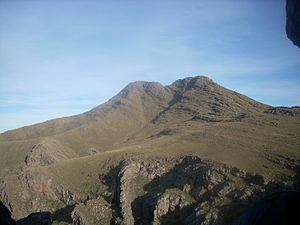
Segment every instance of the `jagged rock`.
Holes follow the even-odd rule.
[[[184,79],[180,79],[174,82],[172,85],[173,86],[180,89],[187,90],[193,89],[196,88],[208,89],[212,90],[214,85],[215,87],[217,84],[215,83],[209,78],[205,76],[197,76],[195,77],[189,77]]]
[[[46,211],[53,211],[54,209],[52,205],[58,206],[59,205],[73,205],[77,203],[81,202],[81,198],[77,195],[72,192],[67,188],[57,179],[56,175],[48,171],[47,168],[26,168],[23,172],[18,178],[23,188],[22,192],[20,193],[21,201],[31,206],[30,211],[26,209],[27,212]],[[24,216],[24,212],[16,214],[17,217]]]
[[[140,191],[137,191],[142,187],[139,187],[140,179],[144,178],[148,180],[148,182],[161,175],[165,172],[165,169],[159,161],[156,161],[148,163],[142,160],[138,159],[132,159],[121,162],[120,166],[120,170],[118,175],[120,179],[119,181],[120,187],[119,199],[121,211],[121,215],[123,219],[123,223],[127,225],[134,225],[134,219],[132,213],[132,203],[134,199],[138,197]]]
[[[111,218],[112,218],[112,214],[111,205],[105,200],[101,197],[99,197],[96,199],[90,200],[85,203],[81,203],[76,206],[72,212],[71,217],[72,215],[73,223],[71,224],[78,225],[84,225],[105,224],[110,224]]]
[[[163,195],[158,198],[153,214],[153,225],[160,225],[161,223],[162,218],[164,218],[164,220],[168,220],[169,224],[172,220],[173,223],[179,222],[180,218],[178,218],[180,214],[180,211],[185,207],[189,206],[192,202],[188,201],[184,195],[176,190],[174,191],[176,192],[169,192],[162,194]],[[174,219],[174,215],[176,215],[177,213],[177,218],[175,217]]]
[[[266,110],[265,109],[265,113],[270,113],[276,115],[280,115],[295,116],[300,114],[300,107],[296,106],[292,107],[272,107]]]
[[[44,166],[52,164],[59,161],[68,159],[72,155],[69,150],[68,152],[61,144],[60,146],[59,142],[51,139],[45,139],[39,143],[34,146],[26,157],[25,160],[26,165],[31,167]]]
[[[34,174],[32,170],[28,169],[23,172],[19,177],[24,186],[28,188],[29,190],[43,194],[46,198],[54,200],[59,200],[68,205],[71,205],[77,202],[80,202],[80,198],[74,194],[72,193],[56,180],[51,177],[45,176],[45,174],[41,173],[42,174],[35,173]],[[33,171],[36,172],[38,171]]]
[[[144,158],[135,156],[121,161],[117,166],[112,168],[105,174],[99,176],[103,185],[108,186],[95,198],[82,203],[80,198],[71,192],[49,175],[49,171],[35,168],[27,168],[19,178],[26,189],[40,193],[47,199],[56,200],[68,205],[76,204],[72,214],[73,224],[80,225],[105,224],[126,225],[142,224],[147,225],[173,224],[198,225],[206,225],[229,224],[238,216],[241,211],[254,201],[275,190],[279,190],[284,187],[270,181],[261,175],[248,173],[242,170],[224,164],[202,159],[196,156],[186,156],[172,159],[164,158]],[[36,211],[41,210],[38,200],[31,203]]]
[[[182,224],[191,225],[195,224],[206,225],[214,225],[231,223],[235,216],[249,204],[264,195],[270,190],[275,190],[277,186],[261,175],[248,173],[242,170],[223,164],[201,159],[195,156],[188,156],[168,161],[171,167],[162,169],[162,165],[168,164],[163,159],[159,160],[145,160],[138,158],[134,158],[122,161],[110,177],[102,176],[105,184],[111,183],[115,184],[112,189],[115,201],[111,201],[114,209],[120,211],[113,213],[113,224],[131,225],[136,224],[141,224],[148,225],[153,224],[157,225],[164,224]],[[118,180],[113,181],[113,177]]]
[[[12,202],[10,196],[8,194],[9,188],[7,184],[7,182],[3,181],[4,182],[0,182],[0,198],[3,204],[5,205],[12,215],[13,218],[16,219],[20,218],[26,215],[22,214],[19,214],[18,204]]]

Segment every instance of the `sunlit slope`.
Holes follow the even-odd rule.
[[[33,212],[40,211],[50,211],[57,225],[61,214],[71,216],[71,212],[87,213],[94,203],[103,204],[109,212],[115,211],[102,224],[110,224],[106,221],[118,218],[117,210],[121,207],[126,211],[130,201],[142,195],[151,202],[161,185],[154,182],[154,176],[161,176],[169,190],[159,190],[166,195],[173,194],[195,201],[191,196],[195,196],[185,188],[197,181],[199,174],[208,170],[220,172],[220,177],[216,176],[218,182],[223,185],[233,177],[226,170],[240,171],[228,187],[232,187],[257,197],[255,193],[260,190],[278,191],[282,189],[281,183],[290,187],[295,180],[294,176],[300,161],[300,107],[272,107],[258,102],[243,95],[227,89],[215,83],[207,77],[199,76],[179,80],[168,86],[153,82],[135,82],[130,84],[108,102],[80,115],[48,121],[43,123],[6,132],[0,135],[0,199],[12,212],[14,218],[22,218]],[[191,175],[195,178],[191,183],[182,181],[187,175],[179,176],[191,170],[177,165],[186,157],[191,159],[193,166],[189,169],[196,169],[197,173]],[[209,163],[198,171],[196,164],[203,159],[212,162],[210,169]],[[258,186],[248,183],[248,179],[254,179]],[[226,195],[217,192],[222,201]],[[207,182],[214,181],[207,173]],[[126,221],[132,217],[121,216]],[[70,219],[65,224],[72,224]],[[168,175],[164,178],[164,170]],[[170,180],[175,183],[170,186]],[[198,198],[198,203],[202,204]]]
[[[0,135],[0,153],[8,157],[1,157],[1,171],[11,171],[14,166],[20,167],[24,162],[25,157],[33,149],[35,145],[46,140],[52,139],[54,141],[59,143],[60,148],[65,149],[71,149],[74,156],[83,156],[89,154],[90,149],[95,149],[96,152],[114,148],[122,143],[143,127],[161,111],[166,107],[171,96],[171,91],[158,83],[144,82],[136,82],[130,84],[126,87],[117,95],[104,104],[99,106],[88,112],[75,116],[47,121],[43,123],[6,132]],[[12,157],[16,154],[19,157]]]
[[[290,116],[283,114],[266,113],[271,107],[218,85],[208,78],[203,76],[198,76],[175,81],[172,85],[166,86],[153,82],[134,82],[125,87],[121,92],[106,103],[80,115],[48,121],[43,123],[6,132],[0,135],[1,171],[1,175],[18,173],[22,167],[29,163],[24,159],[36,160],[35,165],[46,163],[50,164],[72,158],[82,157],[91,154],[117,150],[156,154],[195,154],[234,165],[245,169],[265,171],[276,162],[283,164],[290,159],[299,159],[299,115]],[[44,153],[39,159],[35,159],[38,151]]]

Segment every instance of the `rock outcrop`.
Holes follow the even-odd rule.
[[[292,107],[272,107],[266,110],[265,109],[265,113],[270,113],[276,115],[282,115],[293,116],[300,115],[300,107],[296,106]]]
[[[103,176],[103,183],[109,186],[110,194],[114,210],[113,215],[114,215],[113,222],[115,224],[134,224],[135,221],[132,212],[132,205],[134,200],[140,196],[144,194],[143,185],[147,183],[159,176],[160,176],[167,170],[160,160],[150,160],[149,162],[136,158],[132,158],[127,160],[120,162],[119,166],[113,169],[107,174]]]
[[[26,165],[31,167],[46,166],[54,163],[60,161],[65,160],[74,156],[71,151],[66,149],[57,141],[53,139],[47,138],[34,146],[26,157],[25,160]]]
[[[18,220],[25,217],[34,212],[44,212],[48,211],[52,213],[56,210],[64,207],[76,204],[82,202],[81,198],[76,194],[75,194],[68,188],[57,179],[57,175],[54,173],[44,168],[27,168],[23,170],[21,175],[13,177],[14,181],[14,187],[7,181],[0,183],[0,197],[5,205],[10,211],[14,219]],[[36,218],[37,214],[33,217]]]
[[[49,171],[45,170],[45,171],[28,168],[19,177],[22,184],[29,192],[38,193],[45,197],[46,199],[59,201],[67,205],[72,205],[81,201],[79,196],[76,195],[70,191],[62,184],[56,179],[55,174],[51,174]],[[39,202],[35,202],[32,198],[32,204],[36,203],[38,208],[38,203]]]
[[[74,225],[84,225],[105,224],[110,224],[111,217],[112,213],[111,206],[104,198],[100,197],[97,198],[92,200],[90,200],[85,203],[81,203],[76,206],[73,211],[71,215],[73,222]]]
[[[239,169],[215,162],[204,160],[194,156],[188,156],[182,158],[169,160],[165,159],[149,159],[133,158],[123,161],[116,167],[111,169],[110,173],[99,176],[104,184],[109,186],[108,192],[103,195],[107,202],[102,199],[102,203],[98,204],[102,211],[109,211],[107,208],[110,202],[112,210],[110,223],[118,225],[126,225],[143,224],[147,225],[174,224],[198,224],[202,225],[209,224],[229,224],[250,204],[265,195],[274,191],[286,188],[284,184],[275,183],[258,174],[251,174]],[[76,224],[90,224],[80,211],[79,206],[74,209],[73,216]],[[81,204],[80,207],[86,209],[92,207],[88,200],[85,205]],[[103,215],[102,212],[97,215]],[[98,221],[102,220],[98,217]]]
[[[100,191],[91,199],[82,199],[67,189],[50,176],[48,172],[39,170],[40,174],[36,174],[36,168],[27,168],[19,178],[24,188],[21,194],[30,201],[31,208],[36,211],[46,211],[48,207],[42,204],[43,199],[60,202],[64,205],[73,205],[71,216],[74,225],[112,224],[117,225],[133,225],[137,224],[150,225],[176,224],[191,225],[204,225],[231,224],[244,209],[266,195],[278,191],[290,188],[287,184],[277,183],[258,174],[251,174],[245,171],[224,164],[202,159],[196,156],[189,156],[173,158],[145,158],[136,156],[121,161],[117,166],[112,168],[105,173],[99,175],[99,181],[103,186]],[[51,225],[51,213],[34,213],[21,220],[20,224],[29,224],[33,221],[41,221],[35,224]],[[32,198],[33,193],[38,194],[36,198]]]
[[[287,20],[286,25],[286,32],[288,37],[293,43],[299,47],[300,47],[300,2],[297,0],[287,0],[286,7]]]

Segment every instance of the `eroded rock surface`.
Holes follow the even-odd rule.
[[[110,194],[106,194],[106,198],[111,202],[113,211],[111,223],[125,225],[143,224],[147,225],[153,224],[157,225],[164,224],[230,224],[237,215],[250,204],[268,193],[285,188],[283,184],[275,183],[258,174],[251,174],[239,169],[222,164],[204,160],[194,156],[189,156],[165,162],[163,158],[159,160],[144,160],[136,158],[122,161],[117,167],[112,169],[110,173],[102,176],[103,183],[110,186]]]
[[[300,115],[300,107],[296,106],[294,107],[272,107],[266,110],[265,113],[270,113],[276,115],[282,115],[293,116]]]
[[[46,166],[62,160],[65,160],[73,156],[71,152],[66,149],[57,141],[48,138],[42,141],[34,146],[26,157],[25,160],[26,165],[32,167],[42,166]]]
[[[101,197],[99,197],[96,199],[90,200],[85,203],[81,203],[76,206],[72,213],[73,224],[76,225],[84,225],[105,224],[110,224],[111,216],[112,213],[111,206],[106,200]]]
[[[50,173],[47,173],[47,170],[43,171],[42,170],[38,171],[30,168],[26,170],[19,176],[20,181],[22,182],[23,186],[27,188],[27,190],[35,193],[39,193],[43,195],[46,199],[53,200],[57,200],[62,202],[67,205],[71,205],[80,202],[80,197],[70,191],[62,184],[56,179],[55,180],[55,175]]]
[[[122,225],[160,225],[169,224],[204,225],[231,224],[240,214],[247,207],[266,195],[289,188],[286,184],[277,183],[258,174],[252,174],[237,168],[192,156],[186,156],[177,158],[146,158],[134,157],[122,160],[117,166],[111,168],[99,176],[98,182],[103,186],[99,192],[91,198],[83,199],[71,192],[45,171],[38,170],[40,174],[36,174],[37,168],[27,168],[19,178],[24,188],[22,195],[31,200],[31,207],[35,212],[48,209],[41,204],[41,198],[32,199],[31,193],[37,193],[45,199],[60,202],[64,205],[74,205],[69,215],[75,225],[107,224]]]

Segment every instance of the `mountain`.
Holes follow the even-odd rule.
[[[204,76],[197,76],[178,80],[166,87],[156,82],[133,82],[128,85],[109,101],[83,114],[48,121],[39,124],[5,132],[0,135],[0,199],[11,212],[14,219],[20,219],[34,212],[43,211],[51,212],[55,224],[160,224],[229,224],[247,207],[255,201],[269,193],[282,190],[299,188],[299,174],[297,170],[300,160],[299,148],[300,144],[300,107],[272,107],[225,88]]]

